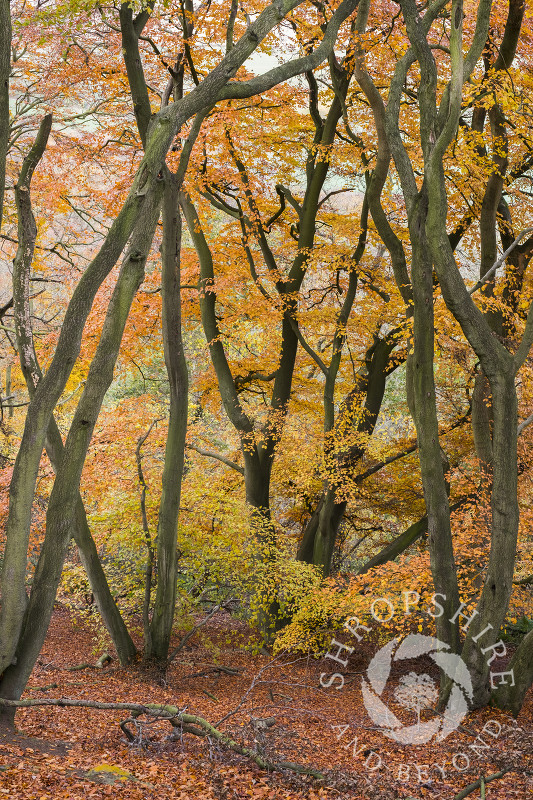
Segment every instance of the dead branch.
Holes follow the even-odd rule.
[[[467,786],[454,796],[453,800],[462,800],[476,790],[481,787],[484,789],[484,785],[494,780],[501,778],[507,773],[511,771],[510,766],[494,774],[487,777],[482,776],[475,782]],[[484,791],[482,795],[484,798]]]
[[[66,667],[66,671],[81,671],[87,669],[101,669],[108,663],[112,662],[112,657],[105,651],[94,664],[87,662],[83,662],[77,665]]]
[[[183,676],[180,680],[190,679],[200,677],[204,677],[209,675],[213,673],[225,674],[232,676],[238,675],[242,670],[242,668],[229,667],[222,665],[213,665],[202,671],[197,673],[194,673]]]
[[[98,710],[126,710],[131,712],[131,717],[119,724],[129,741],[133,741],[135,737],[127,727],[127,722],[135,721],[142,715],[167,721],[175,728],[180,728],[180,737],[183,732],[199,736],[208,736],[217,741],[232,751],[249,758],[261,768],[267,771],[279,771],[288,770],[301,774],[309,775],[319,780],[324,778],[323,774],[311,768],[290,762],[273,762],[263,757],[253,750],[240,744],[214,726],[202,717],[192,714],[188,714],[175,706],[163,704],[145,704],[118,702],[114,703],[78,699],[60,698],[26,699],[17,701],[0,698],[0,706],[5,706],[13,708],[23,708],[39,706],[74,707],[88,708]]]

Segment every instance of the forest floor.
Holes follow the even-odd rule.
[[[129,716],[126,711],[46,706],[18,710],[16,735],[0,734],[0,797],[35,800],[94,798],[181,800],[238,800],[248,798],[282,800],[301,798],[392,800],[399,798],[453,800],[461,790],[480,779],[508,769],[506,774],[473,791],[467,797],[506,800],[533,797],[533,694],[531,690],[517,721],[490,708],[467,715],[458,729],[440,743],[402,745],[386,737],[368,715],[362,701],[361,679],[373,654],[357,648],[346,669],[346,683],[341,691],[320,686],[320,673],[332,671],[323,660],[250,654],[238,642],[247,636],[245,628],[221,611],[186,646],[164,675],[139,664],[122,670],[115,660],[103,668],[71,669],[87,662],[94,666],[98,657],[90,624],[80,621],[66,608],[57,604],[43,651],[24,695],[28,698],[73,698],[98,701],[171,704],[214,723],[240,743],[259,751],[272,762],[295,762],[323,772],[323,780],[285,770],[269,773],[209,738],[183,733],[161,720],[128,724],[136,740],[129,742],[118,724]],[[231,668],[235,674],[214,670],[217,665]],[[404,662],[404,674],[413,666]]]

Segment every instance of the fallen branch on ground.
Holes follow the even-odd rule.
[[[79,671],[87,669],[102,669],[106,663],[110,663],[112,661],[112,657],[105,651],[94,664],[88,662],[84,662],[78,665],[71,666],[66,668],[67,671]]]
[[[220,665],[213,665],[203,671],[196,673],[185,675],[179,679],[182,680],[194,678],[207,676],[212,673],[225,674],[232,676],[238,675],[242,670],[242,668],[237,668]]]
[[[502,777],[506,774],[511,771],[510,767],[502,770],[492,775],[485,777],[483,776],[473,783],[468,785],[457,794],[455,796],[452,800],[462,800],[481,786]]]
[[[89,708],[97,710],[126,710],[131,712],[131,718],[120,723],[121,728],[129,740],[133,741],[135,737],[127,727],[127,722],[136,720],[142,715],[167,721],[175,728],[179,728],[181,732],[189,733],[199,736],[209,736],[216,740],[229,749],[252,760],[262,769],[269,771],[279,771],[288,770],[304,775],[308,775],[320,780],[324,778],[323,774],[314,769],[290,762],[273,762],[263,757],[253,750],[240,744],[214,726],[202,717],[192,714],[187,714],[176,706],[161,704],[144,704],[120,702],[112,703],[78,699],[62,698],[55,699],[51,698],[27,699],[17,701],[0,698],[0,706],[16,708],[23,708],[39,706],[78,707]]]

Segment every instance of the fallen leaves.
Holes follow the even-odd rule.
[[[450,769],[451,759],[471,742],[466,733],[457,732],[435,747],[404,747],[386,739],[371,723],[362,705],[358,679],[339,693],[319,688],[320,663],[311,659],[285,659],[244,653],[222,644],[230,626],[239,625],[223,614],[214,617],[207,633],[219,648],[218,660],[230,669],[213,670],[212,651],[202,645],[185,651],[164,676],[139,664],[126,670],[113,665],[83,673],[83,681],[70,681],[66,665],[93,661],[91,628],[79,625],[73,630],[69,613],[58,606],[40,660],[31,679],[32,696],[50,697],[49,691],[38,691],[54,681],[58,686],[53,695],[122,702],[174,704],[213,722],[229,717],[220,727],[234,738],[268,758],[308,764],[327,773],[324,781],[287,773],[267,774],[246,758],[226,750],[208,737],[200,738],[183,734],[168,740],[168,724],[161,720],[139,727],[135,745],[124,743],[119,726],[125,712],[50,708],[21,709],[17,714],[18,733],[0,736],[0,795],[18,800],[71,800],[117,798],[125,800],[276,800],[397,800],[452,800],[458,791],[479,779],[482,772],[488,776],[510,764],[512,772],[486,786],[489,800],[523,800],[533,788],[532,778],[525,769],[533,751],[531,692],[516,726],[504,715],[488,709],[469,715],[467,727],[477,733],[489,719],[498,719],[506,728],[505,734],[491,742],[490,754],[483,762],[473,762],[463,774]],[[369,753],[377,753],[383,765],[377,770],[364,767]],[[422,765],[443,765],[444,775],[433,770],[425,781]],[[349,743],[356,735],[359,740],[356,756]],[[348,727],[340,740],[333,726]],[[275,720],[275,725],[257,726],[257,720]],[[205,692],[217,696],[215,703]]]

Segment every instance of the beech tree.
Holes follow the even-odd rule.
[[[532,163],[526,91],[513,72],[527,25],[521,0],[503,4],[480,0],[476,18],[456,0],[419,6],[412,0],[382,5],[366,0],[344,0],[335,10],[320,3],[274,2],[252,21],[234,3],[197,8],[187,0],[176,11],[181,32],[175,41],[153,5],[93,10],[97,49],[112,41],[118,53],[103,70],[137,129],[122,130],[95,116],[110,132],[103,148],[127,140],[133,164],[140,162],[123,205],[108,203],[115,215],[88,264],[70,253],[71,266],[85,267],[65,312],[61,333],[42,370],[32,320],[30,285],[38,237],[29,189],[55,133],[53,118],[46,113],[31,148],[25,142],[14,186],[18,227],[13,275],[13,317],[19,358],[30,402],[12,479],[3,566],[0,623],[0,698],[19,699],[45,637],[69,542],[75,540],[96,600],[123,664],[137,655],[131,637],[114,601],[89,528],[79,484],[98,417],[114,375],[131,310],[154,253],[154,236],[162,223],[160,258],[162,310],[162,345],[168,385],[169,418],[161,470],[155,554],[143,505],[143,527],[149,547],[144,600],[145,657],[166,664],[176,602],[178,513],[180,509],[188,399],[182,309],[183,267],[198,277],[199,320],[188,300],[186,326],[203,330],[220,398],[239,449],[231,458],[190,445],[202,457],[211,456],[240,476],[256,539],[264,540],[273,563],[281,538],[274,508],[300,517],[296,558],[310,565],[315,587],[334,570],[333,556],[355,505],[362,511],[373,538],[358,549],[357,571],[374,581],[372,569],[399,556],[428,530],[433,587],[444,598],[445,613],[436,619],[437,637],[462,654],[473,678],[476,706],[492,701],[516,712],[533,677],[530,633],[513,657],[514,683],[489,684],[490,655],[503,653],[499,636],[511,599],[519,520],[517,435],[529,422],[518,423],[516,380],[533,340],[529,263],[533,248],[527,208],[518,195]],[[365,497],[364,482],[390,468],[415,473],[409,456],[418,451],[426,512],[420,498],[401,517],[409,527],[391,540],[376,534],[395,515],[384,490]],[[391,375],[406,362],[408,402],[418,435],[370,456]],[[43,450],[57,473],[48,504],[45,534],[29,598],[25,587],[32,504]],[[468,536],[488,554],[483,584],[464,587],[457,575],[464,547],[451,514],[474,497],[479,506]],[[242,65],[284,19],[302,55],[254,78]],[[88,363],[82,392],[63,443],[56,406],[82,352]],[[450,475],[471,445],[465,425],[471,410],[478,475],[450,489]],[[457,402],[443,411],[441,364],[462,361]],[[113,289],[90,348],[82,340],[89,313],[106,280]],[[289,460],[283,442],[289,434],[313,463],[294,462],[288,476],[275,475]],[[337,214],[330,198],[356,184],[359,208]],[[268,341],[259,360],[246,347],[246,329]],[[73,44],[88,70],[93,63],[90,36]],[[286,489],[300,480],[299,469],[307,476],[305,507]],[[137,465],[145,499],[140,450],[148,434],[138,440]],[[285,140],[278,151],[266,149],[268,136]],[[267,92],[300,74],[302,83]],[[119,148],[112,169],[121,169],[126,159]],[[436,355],[445,336],[453,352]],[[240,314],[244,321],[238,336],[230,328]],[[365,541],[365,535],[346,546],[344,556]],[[480,266],[474,280],[465,253]],[[203,51],[202,23],[212,38]],[[5,708],[0,718],[11,724],[13,711]],[[406,492],[406,482],[397,481],[396,496]],[[157,572],[157,589],[152,603],[152,573]],[[317,440],[307,450],[309,430]]]
[[[463,96],[483,54],[486,71],[480,85],[498,84],[498,73],[510,66],[519,40],[524,4],[511,1],[497,59],[493,60],[494,41],[489,33],[493,3],[479,2],[476,19],[465,15],[462,2],[453,2],[450,10],[440,2],[421,10],[412,0],[402,0],[400,8],[410,46],[395,66],[385,104],[360,51],[357,78],[373,110],[383,162],[386,166],[393,157],[407,212],[414,308],[414,351],[408,362],[408,393],[417,432],[421,470],[429,522],[429,543],[435,590],[442,595],[445,612],[437,621],[437,636],[461,654],[472,676],[475,705],[484,705],[492,695],[495,701],[517,711],[532,677],[531,633],[523,640],[509,666],[509,674],[489,685],[490,653],[503,652],[499,636],[510,599],[515,560],[519,516],[517,494],[517,412],[516,377],[533,343],[533,305],[518,338],[502,338],[502,319],[512,314],[510,286],[521,285],[520,276],[510,263],[498,315],[477,306],[475,290],[484,286],[486,294],[501,261],[496,258],[497,212],[502,205],[500,228],[506,229],[510,213],[501,197],[506,168],[505,117],[498,99],[489,104],[494,159],[482,197],[480,225],[481,256],[480,285],[468,290],[447,229],[449,208],[445,153],[455,140],[461,125],[483,134],[488,108],[474,98],[470,126]],[[458,588],[449,507],[440,449],[434,375],[434,270],[446,305],[458,322],[474,352],[490,388],[490,427],[487,423],[482,436],[491,453],[489,460],[482,452],[477,433],[478,451],[484,462],[490,461],[490,554],[478,604],[467,624],[462,624],[457,610],[461,608]],[[423,177],[417,181],[417,164],[408,150],[401,129],[400,116],[405,95],[408,78],[416,64],[419,70],[414,92],[419,119]],[[407,260],[404,247],[376,215],[374,220],[400,272]],[[443,60],[434,45],[434,26],[444,22],[450,56]],[[364,3],[369,14],[372,4]],[[467,631],[462,643],[461,631]],[[500,320],[499,331],[494,316]]]
[[[104,396],[111,383],[122,336],[134,296],[140,285],[165,195],[163,260],[165,353],[171,386],[171,424],[163,482],[164,489],[159,528],[159,551],[161,575],[152,626],[151,652],[157,657],[166,657],[175,595],[175,532],[179,497],[176,493],[183,454],[178,451],[183,440],[184,367],[180,341],[174,337],[174,326],[179,324],[179,217],[175,200],[194,139],[206,111],[222,98],[250,97],[319,64],[334,44],[338,27],[356,6],[351,0],[343,2],[326,30],[321,46],[311,55],[287,63],[249,81],[232,81],[238,70],[263,39],[299,2],[292,0],[286,3],[276,2],[262,11],[209,73],[193,87],[187,95],[178,88],[170,104],[173,82],[162,109],[151,117],[136,44],[149,15],[148,8],[134,19],[128,6],[122,6],[121,19],[125,58],[144,155],[129,193],[95,257],[83,273],[66,310],[54,355],[42,378],[26,352],[32,331],[23,327],[28,318],[18,314],[18,339],[34,386],[11,483],[2,577],[2,602],[0,616],[0,695],[13,700],[21,695],[44,640],[64,560],[79,510],[79,483],[87,451]],[[57,466],[57,472],[47,512],[46,533],[28,600],[25,585],[26,564],[33,495],[40,459],[50,427],[53,412],[79,354],[84,326],[97,291],[125,250],[125,255],[107,310],[100,339]],[[21,305],[27,308],[31,246],[35,238],[29,218],[29,234],[23,242],[19,276]],[[177,175],[170,174],[164,162],[178,132],[192,117],[196,117],[183,149]],[[46,142],[48,119],[19,183],[19,193],[28,193],[31,173]],[[1,716],[9,723],[12,712],[4,709]]]

